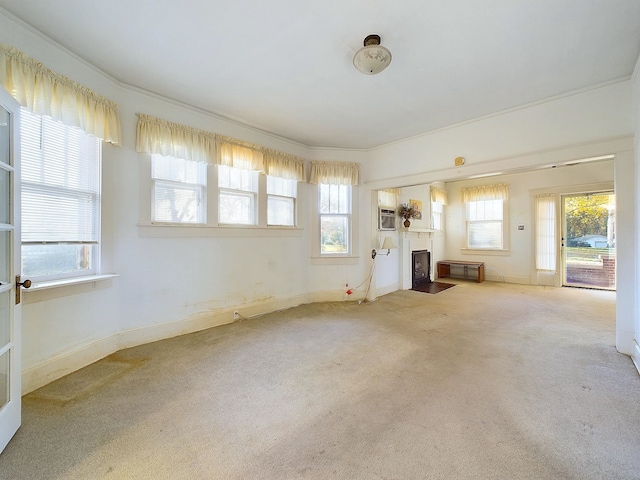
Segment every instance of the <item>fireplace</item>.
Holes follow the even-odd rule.
[[[416,250],[412,252],[412,288],[415,288],[427,283],[431,283],[430,274],[430,252],[427,250]]]

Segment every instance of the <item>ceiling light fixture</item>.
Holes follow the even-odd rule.
[[[380,45],[380,36],[375,34],[367,36],[364,40],[364,47],[356,52],[353,59],[353,66],[363,74],[372,75],[377,74],[384,70],[390,63],[392,58],[390,51],[386,48]]]

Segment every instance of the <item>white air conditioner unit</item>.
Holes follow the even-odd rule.
[[[397,217],[395,209],[392,209],[379,207],[379,211],[378,230],[385,231],[396,231],[396,219]]]

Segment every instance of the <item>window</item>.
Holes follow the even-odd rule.
[[[206,163],[187,160],[175,157],[152,154],[152,221],[164,223],[183,223],[200,224],[205,223]]]
[[[258,173],[254,171],[219,165],[218,170],[219,202],[219,224],[235,224],[256,225],[256,200],[258,188]]]
[[[437,184],[433,184],[430,186],[431,208],[431,224],[433,230],[443,230],[443,215],[444,205],[447,205],[448,201],[448,197],[447,192],[442,182],[437,182]]]
[[[432,202],[432,210],[431,208],[432,215],[432,230],[442,230],[443,205],[441,202]]]
[[[22,174],[21,178],[22,200],[22,274],[34,280],[50,280],[94,274],[99,272],[101,140],[85,133],[82,129],[67,126],[48,117],[42,117],[22,108],[21,113],[21,128]]]
[[[351,209],[351,194],[352,190],[350,185],[323,184],[319,184],[320,238],[320,253],[324,255],[345,255],[350,253]]]
[[[466,202],[467,247],[479,249],[503,249],[504,242],[503,233],[503,200],[479,200]]]
[[[267,224],[277,226],[295,226],[295,203],[297,195],[297,181],[292,179],[288,179],[272,176],[267,176]]]

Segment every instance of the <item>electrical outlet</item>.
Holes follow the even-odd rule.
[[[233,318],[234,320],[238,320],[242,318],[238,311],[234,311],[233,314]]]

